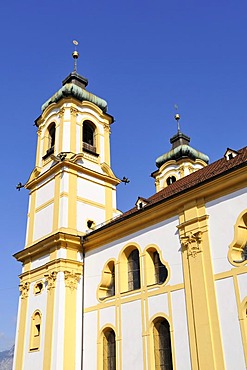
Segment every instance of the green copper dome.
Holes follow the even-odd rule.
[[[103,112],[107,112],[107,102],[101,98],[100,98],[93,94],[85,90],[88,82],[85,78],[74,72],[72,72],[63,82],[63,86],[49,99],[41,106],[42,112],[52,103],[56,103],[62,98],[71,96],[80,101],[88,101],[98,106]]]
[[[157,158],[156,162],[156,166],[159,168],[165,163],[169,161],[169,160],[173,160],[177,161],[183,158],[188,158],[194,161],[197,159],[201,160],[208,164],[209,160],[208,156],[193,148],[189,145],[190,139],[190,138],[179,131],[176,135],[171,138],[170,141],[172,144],[172,149],[168,152],[164,154]]]

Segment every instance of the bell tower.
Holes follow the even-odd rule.
[[[30,191],[25,249],[15,254],[15,258],[22,263],[23,267],[20,277],[20,296],[14,362],[14,370],[32,370],[35,363],[36,370],[57,369],[55,370],[81,369],[82,337],[82,321],[83,257],[80,238],[90,229],[117,216],[120,212],[116,209],[116,187],[120,182],[111,169],[110,158],[110,127],[114,120],[107,112],[107,105],[106,101],[87,91],[88,80],[77,73],[77,61],[79,54],[77,50],[72,53],[74,60],[74,71],[65,78],[60,89],[42,105],[42,112],[35,122],[38,137],[35,166],[25,186]]]
[[[177,133],[169,140],[172,146],[171,150],[157,158],[156,161],[157,170],[150,175],[155,179],[156,191],[157,192],[170,185],[181,178],[186,176],[195,171],[206,166],[209,161],[209,157],[203,153],[195,149],[189,145],[190,141],[190,137],[182,133],[180,129],[180,114],[176,113],[174,117],[177,123]]]

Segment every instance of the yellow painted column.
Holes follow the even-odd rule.
[[[104,124],[104,156],[105,158],[104,162],[110,166],[110,128],[109,124]]]
[[[59,140],[57,148],[58,146],[58,153],[61,153],[62,152],[63,142],[63,134],[64,118],[65,108],[61,108],[59,114],[60,121],[59,126]]]
[[[30,193],[30,205],[29,209],[28,220],[27,243],[28,245],[32,243],[33,241],[34,228],[35,216],[36,195],[36,192],[35,190]]]
[[[105,185],[105,203],[106,211],[105,209],[106,215],[106,220],[110,220],[113,216],[112,198],[112,190],[110,186]]]
[[[70,150],[72,153],[76,153],[76,118],[78,111],[76,108],[72,107],[70,109],[71,118],[70,131]]]
[[[55,286],[57,274],[55,271],[45,274],[45,277],[48,284],[47,287],[47,296],[46,317],[45,334],[44,349],[44,353],[43,370],[47,370],[52,368],[52,354],[53,344],[54,322],[54,316],[55,294]]]
[[[61,175],[59,172],[55,177],[55,181],[54,200],[54,204],[53,223],[53,232],[55,232],[58,228],[59,223],[60,207],[60,191]]]
[[[69,182],[68,201],[68,228],[75,230],[77,229],[77,175],[76,171],[70,170],[69,175]]]
[[[19,319],[19,328],[18,333],[17,346],[15,350],[16,352],[16,357],[15,368],[12,369],[15,370],[23,370],[24,345],[26,336],[27,319],[28,299],[30,283],[28,282],[21,282],[20,286],[21,296],[20,312]]]
[[[76,306],[77,286],[79,279],[80,281],[81,274],[68,271],[64,271],[65,279],[65,324],[64,331],[65,329],[64,340],[64,370],[69,370],[67,369],[75,370],[76,352]]]
[[[38,128],[37,135],[38,137],[37,142],[36,157],[36,167],[40,166],[40,161],[42,160],[41,156],[42,158],[42,153],[40,152],[41,146],[41,132],[42,132],[40,128]]]
[[[193,370],[224,369],[225,368],[217,306],[212,261],[210,249],[208,223],[208,219],[203,201],[196,201],[185,206],[180,216],[180,223],[179,228],[183,254],[184,279],[190,341],[192,365]]]

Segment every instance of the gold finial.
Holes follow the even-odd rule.
[[[177,127],[179,133],[180,131],[180,123],[179,122],[180,118],[180,114],[177,112],[175,115],[174,117],[177,122]],[[175,103],[174,107],[176,110],[177,111],[178,111],[178,105],[176,104]]]
[[[76,49],[77,45],[79,44],[77,40],[73,40],[73,44],[75,45],[75,49],[73,53],[72,54],[72,55],[74,59],[74,72],[77,72],[77,60],[79,57],[79,53]]]

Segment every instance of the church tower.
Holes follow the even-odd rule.
[[[77,73],[77,61],[79,54],[75,49],[73,53],[74,63],[74,71],[63,81],[62,86],[54,95],[43,104],[41,114],[35,121],[38,137],[35,167],[24,187],[29,190],[29,205],[25,249],[15,254],[15,258],[22,263],[23,267],[20,277],[20,296],[15,349],[14,370],[51,370],[81,369],[82,335],[83,255],[81,245],[81,238],[88,230],[117,216],[119,212],[116,207],[116,186],[120,181],[113,173],[110,162],[110,127],[114,120],[107,112],[107,105],[106,101],[87,91],[88,80]]]
[[[190,137],[184,134],[180,130],[180,116],[178,113],[175,115],[175,119],[177,122],[178,129],[176,134],[169,140],[172,145],[171,150],[157,158],[156,163],[158,170],[152,173],[152,177],[154,177],[156,186],[156,192],[157,192],[183,177],[186,176],[195,171],[206,166],[209,161],[209,157],[189,145],[190,141]]]

